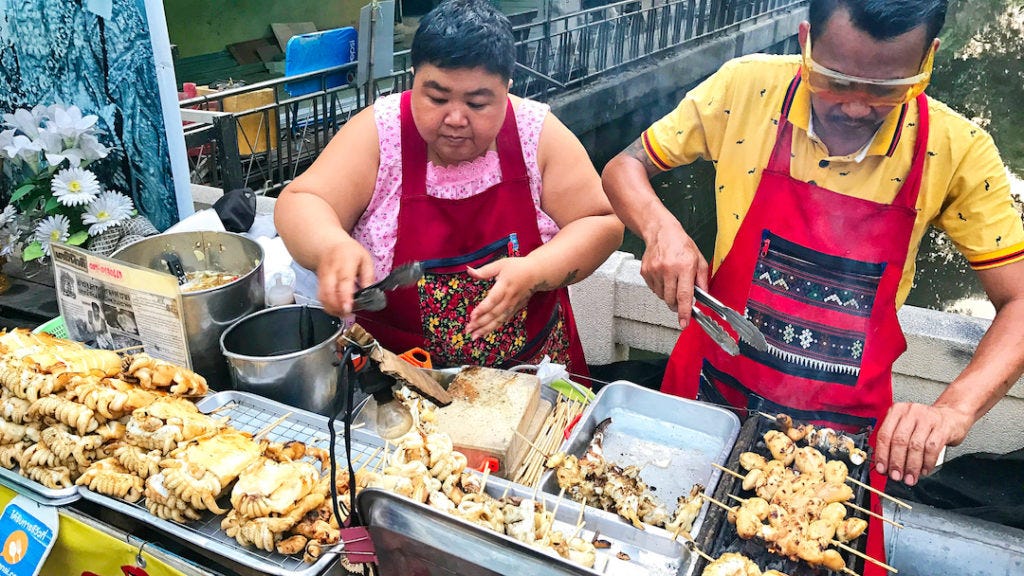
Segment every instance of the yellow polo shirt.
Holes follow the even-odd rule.
[[[648,128],[641,137],[652,163],[664,170],[702,159],[715,163],[718,232],[712,265],[715,269],[725,257],[750,206],[775,141],[782,102],[799,65],[799,57],[756,54],[729,61],[719,71],[688,93],[675,109]],[[910,241],[908,257],[897,296],[897,306],[902,305],[912,285],[919,243],[930,224],[946,232],[976,271],[1024,260],[1024,225],[1011,200],[1007,173],[990,135],[937,100],[929,99],[930,130],[922,186],[917,203],[918,214]],[[807,132],[811,109],[810,94],[803,83],[797,89],[789,115],[793,129],[791,176],[841,193],[878,202],[891,203],[910,169],[917,132],[918,109],[915,102],[893,110],[880,127],[861,162],[856,162],[858,154],[830,156],[824,144]]]

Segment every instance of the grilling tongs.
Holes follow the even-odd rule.
[[[385,292],[417,282],[424,274],[422,263],[417,260],[394,269],[383,279],[371,285],[356,291],[354,295],[354,302],[353,311],[363,310],[376,312],[386,307],[387,299]]]
[[[741,340],[759,351],[763,352],[767,350],[767,343],[765,338],[758,328],[740,313],[728,307],[698,286],[694,286],[694,293],[696,300],[717,314],[735,330]],[[693,311],[693,318],[704,331],[720,346],[729,354],[733,356],[738,355],[740,350],[738,344],[724,328],[713,318],[694,306]]]

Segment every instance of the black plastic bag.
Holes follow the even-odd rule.
[[[213,204],[213,208],[217,213],[227,231],[239,233],[247,232],[253,224],[256,214],[256,194],[249,188],[242,188],[227,192]]]

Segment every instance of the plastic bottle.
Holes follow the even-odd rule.
[[[286,273],[278,272],[273,275],[270,288],[266,292],[266,302],[268,306],[277,306],[291,304],[295,302],[293,286],[294,280],[294,275],[291,275],[290,281],[285,277]]]

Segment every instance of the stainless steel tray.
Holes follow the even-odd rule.
[[[381,572],[386,574],[463,575],[467,574],[550,575],[577,574],[679,576],[687,574],[695,559],[682,542],[648,535],[620,522],[610,514],[589,508],[584,511],[585,526],[580,536],[591,541],[598,532],[600,538],[611,543],[609,548],[596,551],[595,569],[588,569],[525,544],[505,535],[480,527],[452,515],[384,491],[368,489],[360,493],[356,503],[370,528],[380,563]],[[555,528],[566,534],[573,534],[580,514],[579,505],[563,499],[556,512]],[[485,491],[496,498],[506,494],[531,499],[534,493],[526,487],[491,477]],[[549,511],[554,509],[558,497],[542,493],[536,495]],[[619,559],[618,553],[628,554],[629,560]]]
[[[336,560],[336,554],[326,552],[316,563],[308,564],[299,557],[281,555],[241,546],[220,529],[221,517],[205,511],[200,520],[189,524],[181,524],[156,517],[146,509],[143,500],[134,504],[99,494],[80,486],[81,497],[118,512],[173,535],[190,544],[222,556],[240,564],[267,574],[309,576],[321,573]],[[226,391],[211,395],[196,403],[201,412],[208,413],[216,409],[218,417],[228,417],[230,425],[238,430],[255,433],[287,414],[287,418],[268,433],[267,438],[275,442],[297,440],[307,444],[326,448],[329,440],[326,417],[296,409],[246,392]],[[359,429],[352,431],[352,458],[373,454],[383,443],[377,438]],[[336,447],[340,467],[344,461],[343,423],[339,421],[335,426],[338,436]]]
[[[603,451],[605,459],[621,465],[635,465],[642,468],[641,477],[652,489],[662,504],[670,511],[674,510],[677,497],[688,495],[693,485],[700,482],[708,495],[713,493],[722,473],[710,463],[725,464],[740,430],[739,418],[730,411],[704,403],[664,394],[624,381],[616,381],[605,386],[587,408],[561,448],[566,453],[582,456],[587,450],[597,425],[607,418],[613,419],[604,432]],[[544,492],[558,494],[560,489],[553,472],[547,471],[540,481]],[[641,534],[655,534],[663,538],[670,538],[672,534],[661,528],[649,527],[643,532],[630,528]],[[708,513],[706,504],[695,522],[691,533],[696,534]],[[619,522],[628,526],[628,521],[615,515]]]
[[[52,506],[58,506],[67,504],[77,501],[82,497],[78,486],[60,489],[52,489],[21,475],[15,471],[0,467],[0,484],[1,484],[42,504]]]

